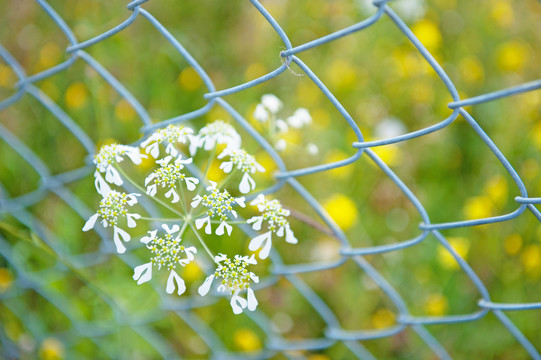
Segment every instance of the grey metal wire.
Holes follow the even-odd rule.
[[[500,303],[492,301],[489,291],[471,267],[453,248],[439,230],[510,221],[528,210],[541,221],[541,214],[535,205],[541,203],[541,198],[530,197],[522,180],[505,156],[464,107],[496,100],[541,88],[541,79],[466,99],[460,99],[457,89],[442,67],[385,0],[375,1],[376,13],[354,25],[293,48],[286,33],[262,4],[257,0],[249,0],[281,39],[285,48],[280,54],[284,61],[276,69],[261,77],[226,89],[217,90],[209,76],[187,49],[154,17],[142,7],[147,0],[132,1],[126,7],[132,12],[127,19],[112,29],[80,43],[67,24],[45,0],[35,0],[70,41],[66,51],[70,56],[65,62],[29,76],[7,49],[0,45],[0,57],[18,76],[17,93],[0,102],[0,111],[16,104],[27,94],[33,97],[81,143],[90,158],[95,152],[92,141],[71,117],[33,84],[67,69],[80,60],[95,70],[116,92],[132,106],[142,123],[142,132],[148,133],[159,127],[200,117],[217,104],[230,114],[268,153],[279,166],[275,185],[265,191],[272,194],[287,183],[308,203],[341,243],[340,260],[330,263],[284,265],[276,250],[271,255],[273,266],[272,275],[261,283],[259,287],[273,286],[279,278],[284,278],[296,288],[325,323],[325,338],[287,340],[275,331],[267,314],[260,310],[246,315],[268,336],[264,348],[259,353],[243,354],[231,352],[212,328],[191,310],[213,304],[215,300],[193,301],[189,298],[172,303],[162,298],[164,310],[172,311],[200,336],[215,359],[268,358],[280,353],[289,358],[298,358],[290,350],[313,350],[324,349],[340,342],[350,351],[352,357],[363,359],[375,358],[362,344],[366,340],[390,337],[410,328],[440,360],[452,358],[448,352],[426,328],[433,324],[449,324],[475,321],[492,313],[515,338],[533,359],[541,359],[539,351],[506,315],[506,311],[540,310],[541,303]],[[436,124],[410,133],[387,139],[365,141],[362,132],[350,114],[319,78],[299,57],[302,52],[370,27],[385,17],[391,20],[431,66],[447,89],[452,98],[448,106],[452,111],[451,116]],[[461,115],[500,162],[518,187],[517,208],[509,214],[474,220],[432,223],[428,213],[412,191],[376,154],[371,148],[402,142],[440,130],[452,124]],[[297,64],[336,108],[354,132],[357,140],[351,144],[357,152],[348,159],[301,169],[289,169],[276,151],[224,97],[246,90],[283,74],[293,62]],[[297,181],[297,177],[327,171],[353,163],[363,156],[370,158],[398,187],[414,206],[422,220],[417,237],[399,243],[371,247],[353,248],[344,232],[334,223],[313,195]],[[130,91],[85,50],[134,24],[139,17],[146,19],[182,56],[201,78],[207,89],[205,106],[197,110],[153,123],[145,109]],[[479,294],[478,311],[469,314],[429,317],[412,316],[402,296],[363,256],[400,250],[421,243],[430,237],[436,239],[457,262],[465,275],[471,280]],[[28,208],[42,200],[49,193],[55,193],[84,219],[92,212],[65,186],[89,175],[92,170],[91,164],[84,164],[78,169],[54,175],[37,155],[0,123],[0,138],[24,159],[41,176],[40,186],[35,190],[13,198],[0,186],[0,216],[10,214],[37,233],[66,263],[77,268],[94,265],[108,260],[113,252],[109,241],[104,241],[101,250],[96,253],[75,256],[63,249],[56,237]],[[350,259],[372,279],[395,307],[398,315],[397,324],[388,328],[352,331],[343,329],[331,308],[297,275],[340,267]],[[0,300],[17,297],[33,289],[72,321],[73,331],[57,335],[67,346],[74,345],[84,337],[99,345],[101,337],[114,332],[117,324],[129,325],[138,333],[164,358],[179,358],[174,349],[150,324],[166,315],[160,314],[143,320],[132,316],[98,289],[94,289],[96,295],[109,305],[114,314],[116,324],[105,324],[79,321],[66,304],[66,300],[49,291],[39,273],[31,273],[12,254],[9,242],[0,235],[0,254],[17,272],[16,285],[8,292],[0,295]],[[0,331],[0,355],[9,358],[18,357],[17,346]],[[38,339],[45,337],[25,312],[13,306],[11,311],[24,322],[33,336]],[[126,255],[121,259],[131,266],[137,263],[137,258]],[[97,230],[102,239],[107,240],[107,233]],[[66,267],[60,266],[62,271],[69,271]],[[106,354],[113,359],[116,354]]]

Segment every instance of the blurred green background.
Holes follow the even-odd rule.
[[[182,358],[205,359],[213,353],[190,326],[190,312],[173,312],[149,283],[139,287],[131,280],[132,268],[114,254],[92,266],[93,254],[101,248],[98,235],[80,231],[85,221],[56,194],[49,193],[25,212],[0,215],[2,243],[0,259],[0,338],[13,343],[21,359],[161,359],[158,349],[175,352]],[[370,28],[305,52],[299,55],[351,114],[367,139],[379,139],[397,131],[410,132],[442,121],[451,114],[446,104],[452,99],[439,78],[389,18],[384,17]],[[538,1],[397,0],[389,3],[447,72],[463,99],[540,78],[541,6]],[[374,149],[420,200],[434,223],[480,218],[509,213],[517,208],[518,189],[506,170],[462,117],[440,131],[403,143]],[[166,3],[152,0],[143,5],[188,49],[219,89],[228,88],[270,72],[281,65],[280,51],[285,47],[274,30],[248,1],[190,0]],[[197,74],[151,24],[141,16],[125,30],[86,49],[136,97],[156,122],[202,108],[206,89]],[[420,215],[400,190],[368,157],[364,157],[350,166],[298,178],[348,235],[353,248],[401,242],[419,235]],[[540,302],[541,285],[541,226],[529,211],[513,220],[497,224],[442,231],[460,255],[467,260],[497,302]],[[340,114],[302,71],[292,64],[291,70],[261,85],[225,98],[255,126],[252,113],[263,94],[274,93],[284,102],[283,117],[304,106],[311,113],[314,123],[306,130],[288,133],[289,148],[281,154],[289,170],[345,159],[356,152],[350,145],[357,138]],[[469,278],[431,235],[424,242],[405,250],[365,257],[402,296],[412,315],[441,316],[476,312],[480,296]],[[140,139],[142,123],[130,105],[80,58],[70,68],[35,84],[78,123],[97,145],[113,141],[130,143]],[[467,108],[515,168],[533,197],[540,194],[541,94],[536,91]],[[397,310],[384,294],[351,260],[336,269],[299,275],[324,300],[346,329],[381,329],[395,325]],[[0,1],[0,42],[30,75],[68,60],[66,37],[35,1]],[[55,175],[82,167],[88,159],[84,148],[33,98],[26,94],[20,101],[0,112],[0,123],[29,147]],[[295,46],[356,23],[375,12],[366,0],[267,0],[262,3],[283,28]],[[471,323],[426,327],[456,359],[528,359],[528,355],[492,313]],[[276,284],[257,292],[261,310],[268,316],[274,331],[290,341],[324,336],[325,323],[287,280],[280,277]],[[82,42],[119,24],[131,14],[122,1],[50,0],[51,4]],[[193,310],[231,350],[256,355],[268,342],[263,331],[248,317],[231,315],[226,300],[219,300],[215,305]],[[275,246],[287,264],[333,261],[340,258],[338,241],[298,221],[292,221],[299,243],[295,248],[276,241]],[[40,187],[40,177],[6,142],[0,141],[0,177],[3,198],[19,197]],[[392,337],[361,342],[379,359],[432,359],[436,357],[410,328]],[[506,313],[538,350],[541,343],[541,313],[534,310]],[[305,355],[310,360],[353,358],[343,343],[339,342],[325,350],[275,354],[275,359]],[[66,187],[92,210],[98,203],[90,175]],[[275,195],[288,207],[316,217],[304,200],[287,185]],[[10,67],[0,61],[0,101],[15,93],[16,76]],[[244,134],[246,146],[268,170],[267,186],[272,184],[273,160]],[[217,106],[190,123],[196,127],[219,118],[234,122],[228,113]],[[199,284],[204,277],[201,267],[191,266],[182,275],[188,283]],[[54,246],[52,252],[35,234],[37,226],[44,226]],[[78,325],[92,323],[107,333],[86,334]],[[320,148],[316,156],[307,155],[301,148],[310,141]],[[40,284],[40,292],[28,288],[28,284]]]

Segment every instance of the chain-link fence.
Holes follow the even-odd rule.
[[[540,221],[541,214],[536,207],[541,199],[530,196],[522,179],[503,153],[466,107],[526,93],[541,88],[541,79],[463,99],[446,71],[393,9],[393,1],[374,1],[374,15],[353,25],[298,46],[292,46],[287,34],[261,2],[249,0],[282,41],[281,65],[265,75],[227,89],[217,90],[212,79],[194,56],[192,50],[184,46],[144,7],[146,0],[137,0],[128,4],[129,17],[118,25],[88,40],[79,41],[61,15],[61,9],[55,9],[45,0],[35,1],[59,28],[69,42],[67,60],[30,75],[9,49],[0,45],[0,57],[16,76],[15,92],[0,102],[0,111],[27,105],[26,98],[32,98],[61,124],[58,133],[73,136],[86,151],[86,165],[61,172],[52,169],[49,162],[43,160],[32,144],[24,143],[6,124],[0,124],[3,162],[9,151],[16,153],[29,165],[28,177],[38,177],[38,186],[13,197],[3,184],[0,211],[4,218],[12,218],[29,228],[30,232],[4,224],[0,242],[0,253],[6,266],[14,273],[14,283],[0,297],[5,310],[18,320],[36,342],[51,337],[59,339],[73,357],[78,357],[93,346],[100,350],[98,357],[119,358],[122,351],[103,344],[112,341],[122,347],[122,340],[114,339],[120,328],[127,327],[146,342],[146,346],[163,358],[178,358],[192,356],[162,331],[164,319],[171,322],[180,338],[185,333],[197,338],[202,353],[213,358],[303,358],[310,353],[341,345],[343,358],[375,359],[366,346],[367,340],[395,338],[412,331],[431,353],[428,357],[451,358],[454,350],[446,347],[429,331],[432,326],[460,327],[462,323],[474,323],[492,313],[532,359],[541,359],[535,331],[526,335],[509,319],[508,312],[532,310],[532,317],[539,317],[540,303],[513,303],[492,301],[488,287],[442,233],[446,230],[506,222],[531,213]],[[262,348],[254,352],[235,353],[222,337],[223,327],[206,312],[218,299],[202,302],[197,295],[184,295],[180,300],[161,295],[156,309],[142,316],[132,313],[129,305],[112,296],[94,279],[107,275],[107,263],[115,256],[106,232],[100,234],[103,240],[100,248],[85,252],[71,253],[65,239],[81,229],[83,222],[92,212],[79,197],[77,182],[89,178],[93,168],[91,160],[96,151],[94,141],[71,116],[36,85],[81,63],[92,69],[133,109],[143,125],[141,131],[147,134],[160,127],[200,118],[217,106],[226,111],[270,156],[277,166],[276,184],[264,191],[271,194],[288,185],[307,203],[332,232],[331,237],[339,242],[339,258],[333,261],[301,264],[284,264],[278,252],[272,252],[272,272],[260,285],[258,292],[284,281],[298,293],[312,313],[321,319],[321,334],[315,337],[285,336],[276,327],[274,314],[259,310],[244,315],[243,326],[255,326],[263,339]],[[447,104],[451,112],[444,120],[417,131],[381,140],[366,141],[358,122],[320,79],[301,59],[303,52],[368,29],[382,21],[391,22],[412,44],[444,85],[453,100]],[[429,213],[408,186],[376,153],[377,147],[405,142],[454,126],[459,118],[466,121],[515,182],[516,209],[507,214],[464,221],[432,222]],[[294,64],[315,84],[336,109],[351,129],[356,139],[351,145],[356,151],[350,158],[300,169],[289,169],[277,151],[254,128],[227,98],[281,76],[292,76],[289,70]],[[391,179],[423,219],[414,238],[396,243],[366,247],[353,246],[350,240],[328,215],[318,199],[303,186],[297,178],[341,168],[367,158]],[[151,24],[193,69],[206,88],[205,105],[196,110],[161,121],[154,121],[132,92],[86,50],[131,27],[138,27],[144,21]],[[479,293],[476,312],[454,315],[414,316],[403,296],[366,257],[370,255],[397,252],[427,242],[437,242],[449,253]],[[344,267],[353,263],[363,273],[367,275],[395,310],[395,321],[381,328],[345,329],[319,290],[315,292],[302,275]],[[55,284],[65,278],[85,283],[87,299],[96,298],[105,305],[107,316],[93,317],[71,303],[70,296],[80,297],[81,293],[70,295],[55,291]],[[35,296],[48,305],[38,312],[54,312],[67,319],[69,327],[43,327],[28,310]],[[24,357],[25,344],[35,350],[22,339],[16,340],[8,328],[0,326],[1,357],[9,359]],[[21,256],[20,244],[26,236],[41,251],[55,253],[54,260],[35,266],[35,258]],[[68,217],[63,230],[46,222],[51,206],[72,208],[80,218]],[[15,119],[31,133],[45,131],[39,119]],[[138,261],[131,254],[121,257],[127,274]],[[56,144],[36,144],[53,148]],[[47,201],[52,195],[57,201]]]

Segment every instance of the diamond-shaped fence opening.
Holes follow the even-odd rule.
[[[541,15],[539,3],[532,0],[518,6],[502,1],[480,5],[454,1],[294,2],[252,0],[238,3],[188,2],[169,4],[138,0],[125,3],[38,1],[0,3],[0,92],[0,215],[0,353],[3,358],[120,358],[313,359],[336,358],[541,358],[539,329],[541,249],[538,244],[539,190],[540,105],[538,71],[539,37],[535,30]],[[219,116],[228,117],[274,166],[273,182],[264,193],[283,193],[298,223],[308,225],[295,252],[279,247],[271,253],[272,267],[256,289],[260,303],[258,310],[235,317],[219,297],[199,297],[196,292],[178,297],[138,287],[129,279],[138,260],[134,254],[116,255],[108,231],[80,232],[95,205],[91,179],[96,145],[111,137],[132,144],[165,125],[212,120]],[[255,129],[252,107],[265,92],[273,92],[292,106],[306,106],[314,118],[314,128],[300,134],[319,144],[320,155],[300,157],[279,151]],[[386,115],[403,113],[405,125]]]

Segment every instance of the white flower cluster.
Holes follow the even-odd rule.
[[[294,111],[293,115],[289,116],[284,120],[277,115],[283,107],[283,103],[279,98],[272,94],[266,94],[261,97],[261,102],[257,105],[253,114],[253,118],[258,122],[266,124],[268,128],[269,135],[274,143],[274,147],[279,151],[285,151],[288,147],[288,143],[286,134],[291,128],[300,129],[312,123],[312,118],[308,110],[304,108],[300,108]],[[320,149],[313,143],[306,144],[306,150],[309,154],[314,155],[318,153]]]
[[[244,221],[236,211],[245,207],[245,196],[234,196],[239,193],[246,194],[257,189],[254,174],[266,171],[253,156],[241,147],[241,137],[229,123],[219,120],[207,125],[196,133],[190,127],[170,125],[153,133],[138,147],[115,144],[103,146],[95,157],[95,187],[101,198],[97,212],[89,217],[82,230],[89,231],[99,222],[104,228],[113,227],[113,239],[117,252],[121,254],[127,251],[125,243],[131,240],[129,230],[139,226],[146,221],[161,222],[161,229],[146,228],[147,234],[140,239],[149,253],[149,261],[135,267],[133,278],[139,285],[152,280],[153,271],[165,269],[169,272],[165,292],[181,295],[187,290],[181,271],[183,267],[198,259],[201,253],[194,244],[199,243],[216,267],[214,272],[199,286],[198,293],[203,296],[210,292],[215,279],[221,279],[216,292],[229,294],[231,307],[235,314],[256,309],[258,303],[251,285],[259,282],[259,278],[246,267],[257,264],[254,253],[249,256],[236,254],[233,259],[224,254],[214,255],[206,242],[206,237],[231,235],[235,224],[251,224],[253,229],[259,231],[265,223],[266,232],[252,239],[247,249],[258,252],[261,259],[268,257],[273,233],[291,243],[297,242],[287,219],[289,212],[276,200],[268,200],[261,194],[251,204],[257,207],[261,214]],[[205,173],[193,170],[197,167],[193,157],[200,149],[210,151],[209,155],[220,162],[219,168],[230,175],[220,184],[207,178],[209,165],[214,159],[208,159]],[[146,196],[148,201],[154,201],[168,213],[175,213],[176,219],[161,219],[144,217],[135,211],[141,196]],[[139,166],[146,157],[155,164],[144,180],[144,187],[127,175],[139,172],[125,172],[121,165],[126,156],[134,164]],[[281,108],[281,103],[276,97],[268,96],[264,98],[265,111],[276,112]],[[129,183],[141,193],[128,193],[111,188]],[[216,156],[217,145],[225,145],[224,150]],[[225,187],[233,179],[238,179],[230,189]],[[297,121],[309,113],[299,115]]]

